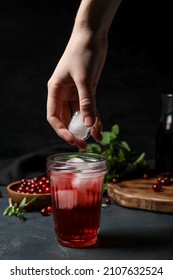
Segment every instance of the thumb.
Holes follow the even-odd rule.
[[[96,117],[95,99],[95,95],[92,94],[92,90],[88,87],[84,85],[82,86],[78,86],[79,103],[80,109],[81,114],[82,114],[84,125],[88,127],[92,127],[94,125]]]

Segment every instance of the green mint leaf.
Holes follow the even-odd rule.
[[[102,203],[102,207],[107,207],[108,205],[104,203]]]
[[[26,203],[26,197],[24,197],[20,204],[18,208],[21,209],[19,208],[24,208]]]
[[[94,153],[98,154],[101,153],[102,150],[99,144],[93,143],[90,144],[90,142],[87,146],[87,148],[86,152],[90,153]]]
[[[132,163],[135,165],[146,166],[145,153],[143,153]]]
[[[12,208],[11,211],[8,212],[8,216],[10,216],[14,215],[14,210]]]
[[[104,146],[110,144],[111,140],[114,139],[114,136],[111,132],[107,131],[103,131],[102,134],[103,138],[100,142],[100,144]]]
[[[16,202],[15,204],[11,206],[14,208],[18,207],[17,206],[17,203]]]
[[[131,150],[127,142],[125,141],[120,141],[119,146],[129,152],[131,151]]]
[[[119,134],[119,126],[116,124],[112,126],[112,128],[111,133],[115,136],[113,137],[117,138]]]
[[[11,210],[11,206],[9,206],[4,210],[3,214],[4,216],[9,214],[9,213]]]

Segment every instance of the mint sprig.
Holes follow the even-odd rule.
[[[15,216],[22,220],[25,220],[26,219],[24,215],[25,207],[29,205],[34,202],[37,198],[38,197],[35,197],[32,199],[27,203],[26,202],[26,197],[25,196],[19,205],[18,207],[17,203],[12,204],[12,201],[10,197],[9,201],[9,205],[4,211],[3,215],[6,216],[4,215],[11,216]]]
[[[102,134],[103,138],[101,142],[97,144],[95,143],[89,143],[87,148],[87,152],[96,153],[101,154],[106,157],[109,166],[109,170],[105,177],[104,188],[107,189],[107,183],[111,181],[113,178],[118,177],[125,171],[127,167],[132,166],[132,165],[143,169],[147,167],[147,162],[145,158],[145,153],[138,155],[135,151],[130,148],[129,144],[125,141],[120,139],[120,131],[119,126],[116,124],[112,126],[111,131],[103,131]]]

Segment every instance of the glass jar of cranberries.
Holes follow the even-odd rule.
[[[173,173],[173,93],[168,93],[170,94],[163,94],[162,97],[162,107],[161,116],[159,124],[156,135],[155,150],[155,168],[157,173]]]

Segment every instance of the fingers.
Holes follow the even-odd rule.
[[[102,133],[101,135],[102,128],[102,124],[100,119],[97,115],[96,120],[96,121],[94,125],[91,130],[91,136],[98,142],[100,142],[102,139]]]
[[[80,109],[83,119],[84,125],[88,127],[92,127],[94,124],[96,119],[95,108],[95,104],[94,97],[92,93],[91,83],[87,83],[86,81],[78,81],[77,83],[76,81],[77,91],[78,89],[79,101]]]
[[[73,136],[67,129],[65,124],[68,120],[70,118],[70,114],[67,105],[66,106],[67,110],[66,114],[66,118],[65,115],[63,112],[65,109],[65,103],[63,107],[62,104],[62,102],[59,97],[57,93],[57,92],[61,92],[62,88],[60,86],[51,84],[49,82],[48,86],[48,90],[47,107],[47,119],[50,124],[55,131],[59,136],[70,144],[73,145],[75,145],[75,140]],[[63,119],[64,117],[64,120],[61,119],[61,114]]]

